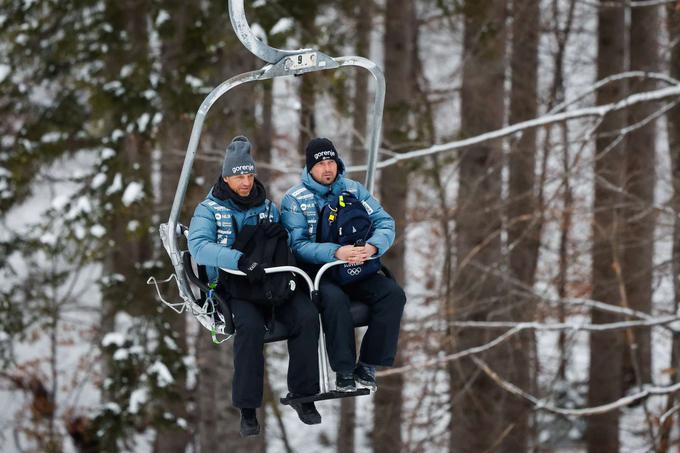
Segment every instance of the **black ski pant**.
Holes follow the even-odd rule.
[[[268,310],[247,301],[231,299],[230,303],[234,319],[235,328],[234,347],[234,376],[232,390],[232,402],[236,408],[256,408],[261,406],[263,395],[264,365],[264,348],[265,325]],[[319,392],[318,347],[319,325],[319,314],[307,295],[298,290],[292,299],[275,309],[275,319],[285,325],[290,335],[288,339],[289,362],[287,380],[289,392],[302,395],[312,395]]]
[[[360,282],[340,287],[328,277],[322,277],[319,289],[322,319],[331,368],[336,372],[352,372],[356,364],[356,348],[353,322],[350,310],[350,301],[362,302],[370,306],[370,318],[367,330],[362,340],[359,361],[365,364],[375,366],[392,366],[396,355],[401,319],[406,298],[403,290],[395,281],[380,274],[376,274]]]

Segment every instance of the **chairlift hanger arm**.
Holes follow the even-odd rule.
[[[313,49],[284,50],[272,47],[264,43],[256,37],[248,23],[245,13],[244,0],[229,0],[229,14],[232,26],[238,38],[247,49],[259,58],[271,64],[277,63],[287,56],[303,53]]]

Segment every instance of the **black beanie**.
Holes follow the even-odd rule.
[[[314,138],[307,144],[305,152],[306,154],[306,168],[308,173],[314,165],[323,160],[334,160],[338,166],[338,173],[342,172],[345,168],[339,158],[338,153],[332,142],[326,138]]]

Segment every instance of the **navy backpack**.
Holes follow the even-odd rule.
[[[338,244],[342,246],[347,245],[364,246],[372,230],[372,223],[364,206],[354,195],[348,192],[343,192],[339,197],[326,205],[321,209],[317,231],[317,242],[321,243],[326,242]],[[340,285],[345,285],[363,280],[378,272],[381,267],[380,260],[376,258],[367,261],[359,265],[345,264],[336,266],[328,271],[330,276]]]

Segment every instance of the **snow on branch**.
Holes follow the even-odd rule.
[[[639,392],[623,397],[610,403],[598,406],[576,409],[569,409],[557,407],[547,403],[524,391],[513,384],[503,379],[496,373],[482,360],[476,357],[471,358],[484,373],[501,387],[507,391],[515,395],[523,398],[534,404],[535,409],[546,411],[566,416],[591,416],[606,413],[629,405],[637,401],[653,395],[665,395],[674,393],[680,391],[680,383],[665,387],[651,386],[645,388]]]
[[[640,103],[657,101],[680,96],[680,84],[665,88],[633,94],[617,102],[603,105],[578,109],[561,113],[546,115],[530,120],[522,122],[462,140],[437,145],[427,148],[399,154],[378,163],[377,168],[384,168],[405,160],[424,157],[468,147],[492,140],[503,138],[523,131],[530,128],[535,128],[565,121],[587,117],[601,118],[610,113],[625,109]],[[364,171],[366,166],[350,166],[347,171]]]
[[[677,0],[633,0],[626,2],[602,1],[598,2],[594,1],[584,1],[583,4],[596,8],[623,8],[628,7],[632,8],[643,7],[660,6],[668,4],[677,3]]]
[[[471,328],[487,328],[491,329],[504,328],[510,328],[506,332],[485,344],[450,354],[437,357],[417,363],[380,371],[375,375],[382,376],[405,373],[415,369],[430,367],[476,355],[494,348],[519,332],[526,330],[540,330],[544,331],[559,330],[584,331],[608,331],[626,329],[636,327],[648,327],[668,324],[680,320],[679,316],[667,316],[656,318],[646,315],[644,321],[629,321],[601,324],[576,324],[566,323],[544,324],[533,322],[522,323],[502,322],[478,322],[470,321],[450,322],[449,326]],[[629,314],[628,310],[620,309],[625,314]]]
[[[524,329],[518,327],[514,327],[491,341],[483,345],[471,348],[451,354],[438,357],[425,361],[421,363],[392,368],[387,370],[380,371],[375,374],[379,377],[396,374],[401,374],[416,369],[420,369],[424,367],[429,367],[454,360],[458,360],[462,358],[489,350],[502,343]]]
[[[467,328],[497,329],[516,328],[523,330],[551,331],[558,330],[585,331],[592,331],[597,332],[626,329],[636,327],[648,327],[668,324],[680,320],[680,317],[674,316],[667,316],[643,321],[625,321],[621,322],[597,324],[573,323],[553,323],[547,324],[535,322],[527,322],[523,323],[509,322],[471,321],[453,321],[447,324],[452,327]]]

